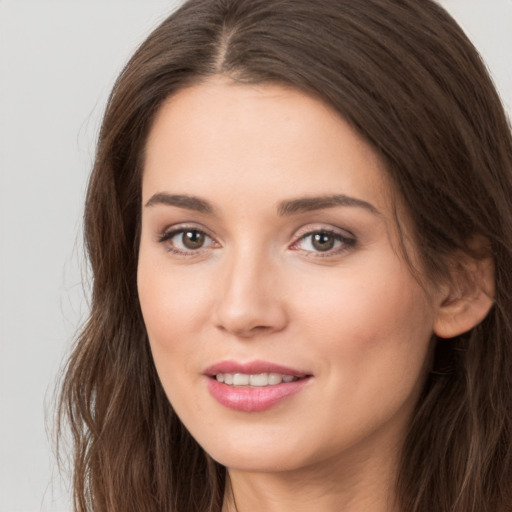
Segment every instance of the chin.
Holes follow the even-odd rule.
[[[267,434],[263,432],[259,436],[249,429],[244,436],[243,432],[238,436],[236,432],[229,433],[225,432],[214,440],[209,436],[206,440],[199,439],[198,441],[209,456],[219,463],[227,468],[246,472],[265,473],[294,471],[311,465],[315,463],[328,458],[329,454],[324,452],[321,446],[314,446],[305,439],[288,435],[283,435],[276,432]]]
[[[287,472],[295,470],[301,467],[301,463],[288,453],[284,453],[280,451],[273,451],[271,447],[257,450],[233,447],[229,449],[222,449],[213,453],[208,452],[211,457],[219,463],[229,469],[246,472],[257,473]]]

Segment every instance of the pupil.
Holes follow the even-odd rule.
[[[335,241],[333,236],[329,234],[325,233],[318,233],[313,236],[312,241],[314,248],[320,251],[327,251],[333,248]]]
[[[205,235],[197,231],[188,231],[183,234],[183,245],[189,249],[197,249],[201,247],[204,243]]]

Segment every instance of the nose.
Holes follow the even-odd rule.
[[[241,255],[225,262],[225,270],[220,277],[220,285],[214,313],[214,322],[217,328],[240,338],[246,338],[278,332],[284,329],[288,321],[284,298],[285,294],[279,283],[281,282],[278,265],[271,262],[270,258],[254,255]]]

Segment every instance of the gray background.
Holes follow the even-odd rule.
[[[63,356],[68,353],[76,329],[87,313],[87,280],[83,277],[86,268],[81,241],[81,212],[86,180],[92,162],[101,113],[114,79],[133,50],[149,32],[181,0],[0,0],[0,512],[69,511],[65,479],[57,476],[45,420],[52,412],[53,390]],[[458,19],[485,57],[510,114],[512,105],[512,0],[443,0],[442,4]]]

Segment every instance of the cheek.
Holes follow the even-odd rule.
[[[325,387],[325,401],[330,405],[317,412],[318,416],[325,415],[324,419],[316,426],[326,438],[333,435],[328,426],[334,424],[346,426],[346,431],[358,439],[380,425],[387,424],[393,418],[403,425],[407,424],[423,386],[430,358],[432,326],[432,310],[423,291],[409,273],[391,272],[395,267],[390,266],[387,273],[353,273],[324,287],[324,292],[310,295],[305,308],[300,313],[302,320],[302,332],[307,334],[303,348],[309,350],[312,361],[319,361],[318,372],[322,377],[322,383]]]
[[[145,254],[141,253],[139,261],[138,278],[138,286],[139,300],[155,363],[160,376],[165,378],[165,368],[175,367],[183,369],[187,367],[189,359],[189,353],[200,348],[196,345],[186,343],[188,339],[198,333],[204,324],[206,306],[203,301],[207,299],[208,283],[196,277],[187,275],[187,271],[180,269],[172,271],[166,263],[159,265],[158,260],[147,258]]]
[[[315,287],[309,285],[309,293],[303,295],[304,299],[300,310],[294,315],[303,319],[302,328],[309,333],[308,343],[323,351],[325,356],[338,364],[329,368],[338,372],[338,376],[331,377],[338,379],[351,377],[360,381],[376,382],[377,378],[386,378],[390,385],[406,377],[411,382],[423,374],[423,368],[428,355],[433,328],[434,313],[424,291],[400,262],[393,259],[389,261],[383,258],[375,265],[364,265],[360,270],[353,268],[343,276],[322,283],[317,281]]]
[[[184,265],[176,266],[170,265],[168,255],[160,248],[147,248],[141,247],[137,276],[139,300],[148,332],[159,339],[167,333],[186,325],[188,329],[193,329],[201,324],[207,301],[212,299],[212,284],[206,277],[205,271],[198,271],[196,267]]]
[[[138,285],[139,299],[154,362],[161,383],[169,400],[177,411],[188,410],[191,403],[200,404],[196,386],[192,386],[191,378],[196,380],[200,378],[198,368],[194,366],[194,356],[204,350],[198,333],[202,326],[203,307],[200,298],[205,296],[200,282],[193,283],[183,278],[180,272],[170,272],[166,265],[159,268],[153,264],[146,265],[146,261],[141,254],[138,275]],[[196,342],[190,343],[192,337]],[[187,386],[182,385],[187,380]]]

